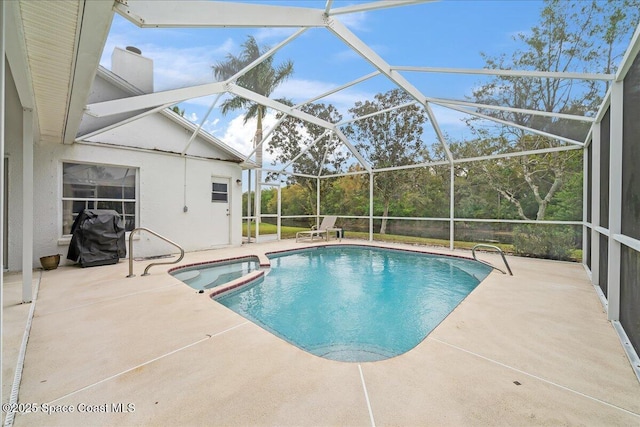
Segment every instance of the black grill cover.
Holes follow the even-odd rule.
[[[126,257],[125,230],[122,219],[117,212],[113,210],[86,209],[81,211],[73,224],[71,229],[72,237],[67,255],[67,259],[80,263],[81,267],[85,267],[115,264],[122,258]]]

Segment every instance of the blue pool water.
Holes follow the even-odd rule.
[[[248,258],[237,259],[181,268],[171,272],[171,275],[184,282],[196,290],[203,290],[210,289],[229,282],[245,275],[260,268],[258,257],[246,257]]]
[[[363,247],[331,246],[271,256],[271,269],[268,275],[250,285],[217,297],[217,301],[291,343],[313,354],[333,360],[357,362],[381,360],[405,353],[423,340],[490,272],[491,268],[478,262],[449,257]]]

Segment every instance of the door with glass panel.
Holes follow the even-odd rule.
[[[231,217],[230,206],[230,178],[226,177],[212,177],[211,190],[211,219],[213,222],[213,245],[228,245],[230,242],[230,221]]]

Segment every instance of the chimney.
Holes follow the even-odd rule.
[[[142,56],[140,49],[129,45],[125,50],[116,47],[112,54],[112,71],[129,83],[146,93],[153,93],[153,60]]]

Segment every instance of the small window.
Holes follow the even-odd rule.
[[[62,206],[63,211],[62,226],[62,235],[71,235],[71,227],[79,213],[84,209],[106,209],[115,210],[122,218],[127,231],[134,230],[136,222],[136,182],[137,168],[131,168],[92,164],[63,163],[63,183]]]
[[[212,202],[220,202],[224,203],[228,202],[228,185],[225,183],[220,183],[212,182]]]

